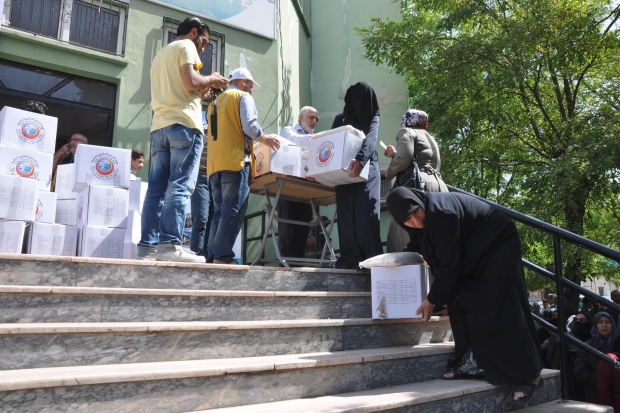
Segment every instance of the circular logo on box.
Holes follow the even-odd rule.
[[[40,141],[44,138],[44,128],[42,124],[38,120],[31,118],[27,118],[22,120],[18,123],[17,136],[23,141],[29,143],[36,143]]]
[[[264,158],[262,153],[259,153],[256,157],[256,173],[257,175],[261,173],[264,165],[263,162]]]
[[[327,141],[320,145],[317,151],[317,155],[316,160],[317,165],[321,167],[327,166],[331,161],[333,157],[334,151],[334,145],[331,141]]]
[[[31,178],[35,174],[36,170],[34,163],[29,160],[19,160],[15,165],[15,170],[17,174],[18,175],[25,178]]]
[[[91,170],[95,176],[102,180],[108,180],[112,179],[117,175],[119,171],[118,166],[118,160],[113,156],[109,154],[106,153],[98,155],[94,158],[91,166]]]
[[[35,213],[35,221],[38,221],[41,217],[43,213],[43,207],[42,203],[40,199],[38,199],[37,202]]]

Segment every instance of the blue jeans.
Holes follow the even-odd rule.
[[[190,244],[190,249],[198,255],[207,257],[207,252],[206,248],[208,244],[208,239],[210,231],[210,225],[213,214],[213,202],[211,202],[211,196],[209,188],[209,179],[205,173],[199,173],[195,189],[191,197],[191,214],[193,223]]]
[[[208,243],[208,260],[212,261],[214,259],[228,263],[234,260],[233,247],[247,209],[249,196],[249,182],[250,164],[246,163],[244,168],[240,172],[224,171],[216,172],[209,177],[214,206],[214,211]]]
[[[202,135],[198,130],[187,128],[179,123],[151,132],[151,169],[149,173],[148,187],[143,207],[142,220],[142,234],[139,246],[154,247],[159,243],[182,242],[182,235],[186,217],[186,209],[189,198],[194,189],[198,172],[198,164],[203,145]]]

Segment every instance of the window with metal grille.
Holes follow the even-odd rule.
[[[200,70],[200,73],[206,76],[214,72],[218,72],[225,76],[224,73],[224,56],[225,34],[212,30],[211,29],[211,34],[208,42],[203,52],[199,54],[203,66]],[[172,18],[164,17],[163,33],[162,40],[162,46],[172,42],[176,37],[176,30],[181,21]]]
[[[2,18],[2,25],[53,38],[121,56],[124,52],[124,44],[129,0],[5,0]]]

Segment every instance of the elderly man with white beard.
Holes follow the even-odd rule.
[[[302,152],[308,151],[310,139],[319,120],[319,113],[315,108],[308,106],[304,106],[300,111],[298,118],[298,123],[292,126],[287,126],[282,129],[280,136],[284,137],[302,148]],[[278,243],[280,251],[283,257],[292,257],[303,258],[305,254],[306,243],[310,227],[283,223],[279,223],[278,228]],[[309,222],[312,220],[312,209],[310,204],[291,201],[282,201],[278,204],[277,209],[278,217],[284,219]],[[306,161],[302,161],[302,168],[305,169]]]

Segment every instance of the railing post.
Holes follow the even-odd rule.
[[[564,288],[562,265],[561,249],[560,238],[554,235],[553,237],[554,251],[554,256],[556,283],[556,296],[557,298],[556,303],[558,315],[558,324],[557,322],[559,344],[560,346],[560,367],[561,389],[561,396],[564,401],[569,399],[567,384],[568,386],[567,356],[568,352],[567,345],[564,335],[566,334]]]

